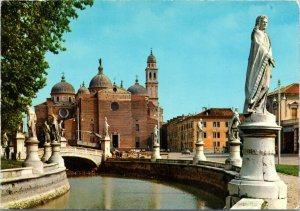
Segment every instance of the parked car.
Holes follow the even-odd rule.
[[[185,154],[189,154],[190,156],[191,153],[189,149],[185,149],[180,153]]]

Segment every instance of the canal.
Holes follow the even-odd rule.
[[[222,209],[224,206],[224,201],[211,194],[202,191],[198,188],[176,183],[168,183],[164,181],[124,178],[109,176],[98,176],[80,177],[68,177],[71,188],[68,193],[43,205],[37,207],[34,209],[210,209]]]

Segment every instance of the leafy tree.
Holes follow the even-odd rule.
[[[61,1],[1,1],[1,99],[1,121],[2,131],[12,135],[16,133],[17,127],[22,120],[22,112],[26,112],[26,106],[32,104],[32,98],[36,97],[36,92],[46,85],[46,81],[47,69],[49,65],[45,59],[45,54],[49,51],[57,55],[61,51],[67,50],[61,45],[64,41],[63,34],[71,31],[69,24],[71,20],[78,18],[77,9],[83,10],[88,6],[93,6],[93,0],[65,0]]]

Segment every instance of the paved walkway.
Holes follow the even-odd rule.
[[[281,157],[280,164],[297,165],[299,165],[299,155],[297,154],[282,154]],[[204,153],[208,161],[221,162],[225,162],[229,155],[228,153]],[[169,159],[187,159],[192,160],[194,156],[194,152],[189,155],[184,154],[176,152],[172,152],[170,153],[169,154]],[[275,157],[275,161],[277,165],[278,162],[278,159],[276,155]],[[163,158],[165,158],[164,155]]]
[[[288,191],[287,194],[287,208],[290,209],[299,209],[299,195],[300,191],[299,182],[299,177],[297,177],[280,173],[278,173],[278,174],[281,179],[287,186]],[[299,165],[299,155],[297,154],[282,154],[281,157],[280,164],[297,165]],[[229,154],[227,153],[205,153],[205,155],[208,161],[220,162],[224,163],[227,158],[228,158]],[[187,159],[192,160],[194,156],[194,152],[189,155],[185,155],[180,153],[171,153],[173,152],[169,153],[169,159]],[[275,159],[276,164],[278,163],[278,159],[276,154]],[[165,158],[167,157],[162,157]]]

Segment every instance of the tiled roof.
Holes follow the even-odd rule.
[[[207,117],[209,116],[210,117],[227,117],[231,118],[233,114],[233,111],[229,108],[212,108],[208,109],[194,116],[197,118],[197,117],[201,118],[199,117],[205,117],[203,116]]]
[[[280,91],[281,93],[290,94],[299,94],[299,83],[294,83],[292,84],[291,84],[287,86],[281,88]],[[273,95],[278,93],[278,89],[268,94],[269,95]]]

